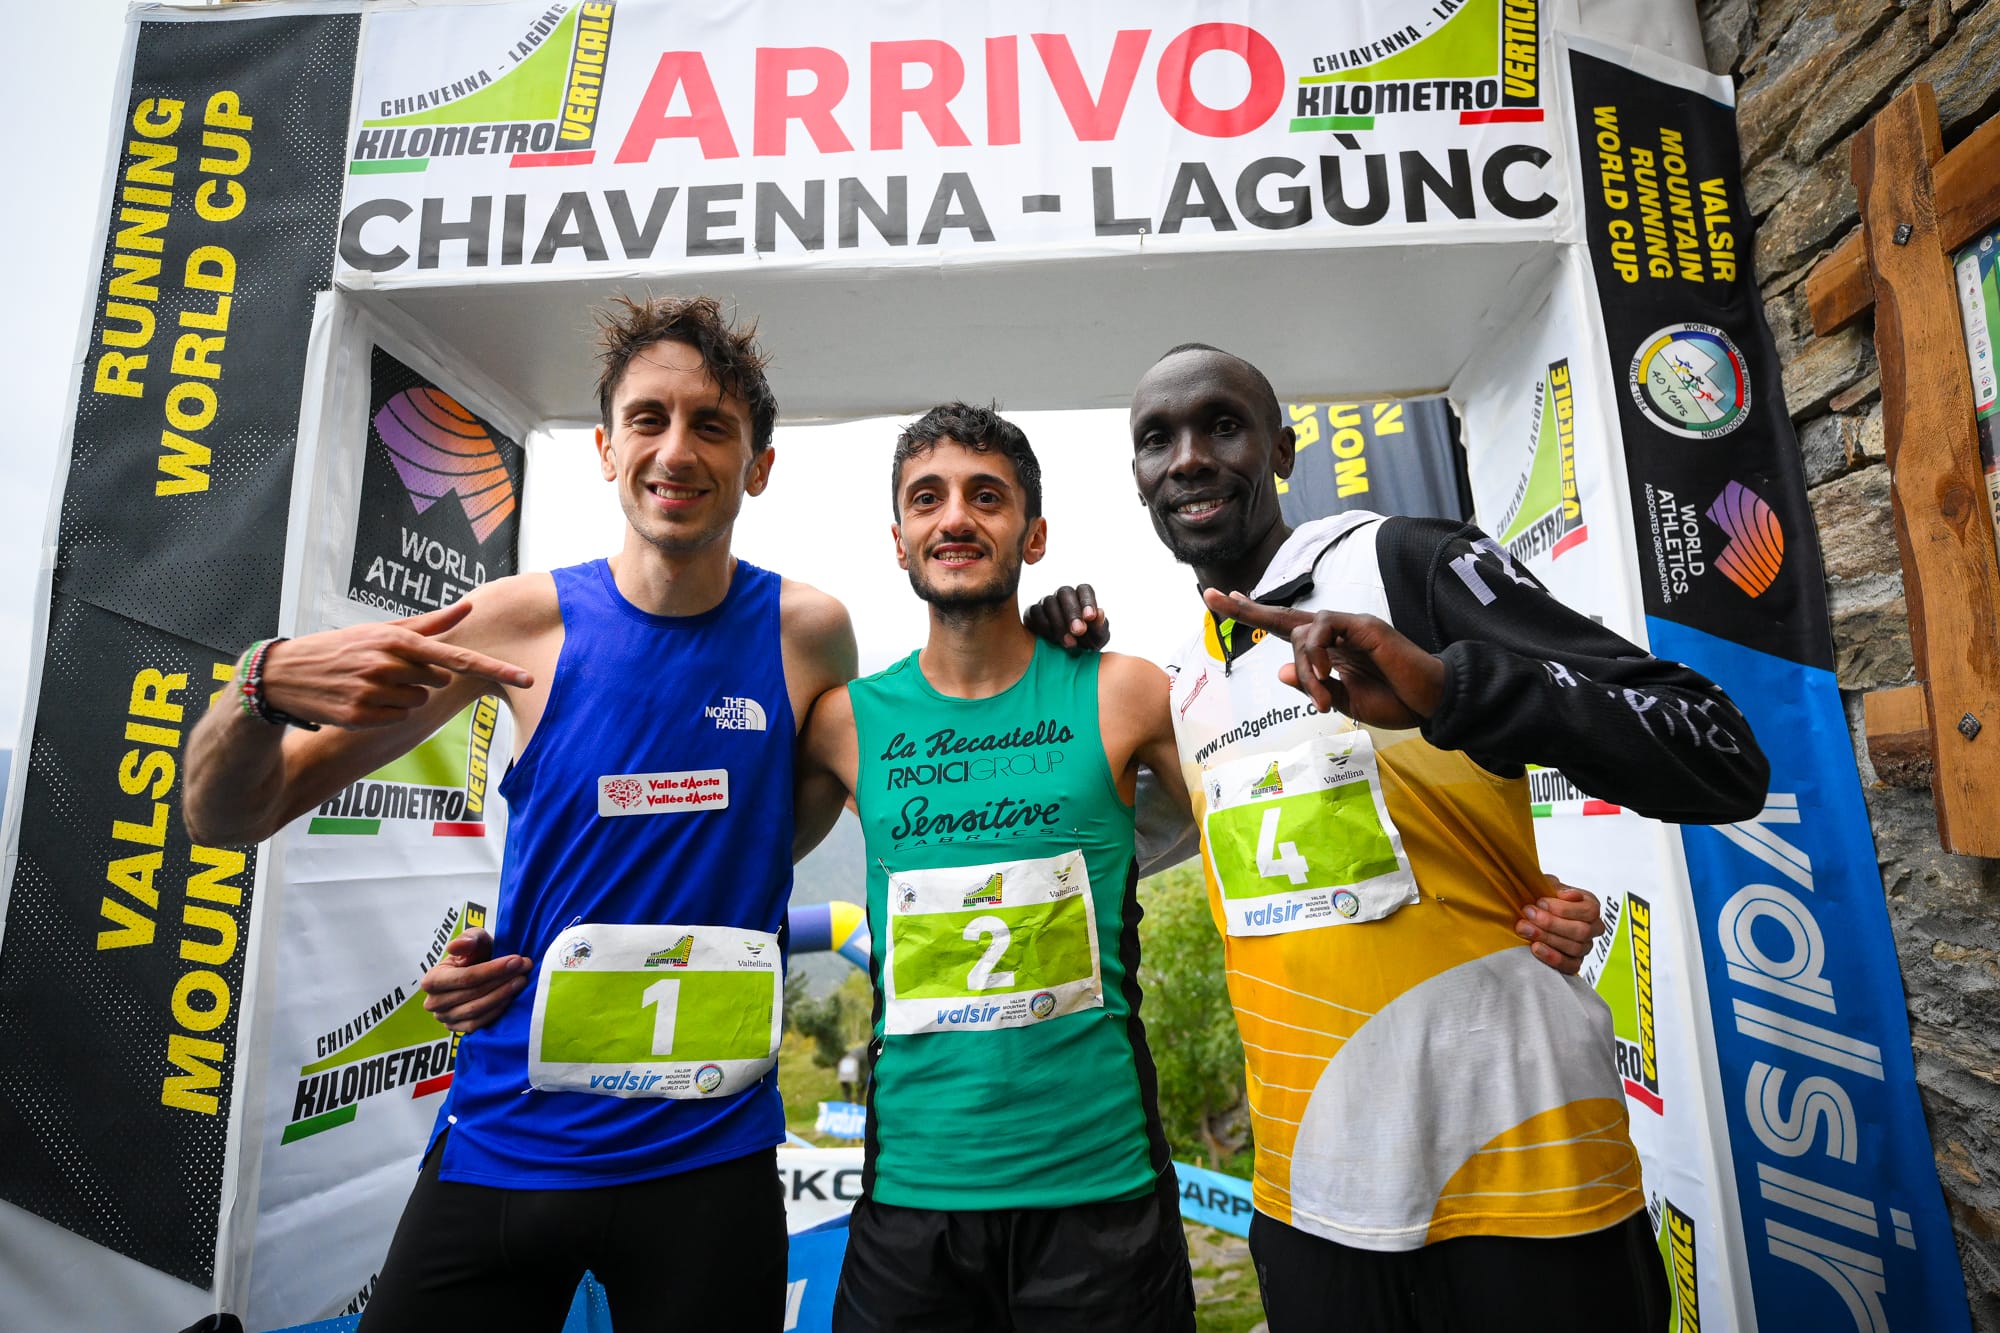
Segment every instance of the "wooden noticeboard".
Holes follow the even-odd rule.
[[[2000,118],[1988,121],[1947,156],[1931,86],[1919,83],[1899,95],[1853,138],[1851,159],[1863,229],[1818,263],[1806,281],[1815,333],[1830,334],[1874,310],[1893,515],[1902,567],[1917,683],[1868,695],[1863,707],[1871,754],[1884,777],[1929,770],[1942,845],[1954,852],[2000,857],[2000,565],[1977,443],[1972,389],[1953,278],[1952,253],[2000,219]]]

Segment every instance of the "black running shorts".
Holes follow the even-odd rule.
[[[643,1182],[574,1190],[513,1190],[439,1180],[440,1151],[434,1147],[402,1216],[378,1283],[360,1322],[361,1333],[433,1333],[456,1328],[488,1333],[558,1333],[586,1269],[604,1285],[617,1333],[702,1327],[778,1333],[784,1322],[787,1250],[785,1213],[774,1148]]]
[[[1049,1209],[950,1211],[903,1208],[863,1199],[850,1216],[850,1236],[832,1321],[835,1333],[1124,1333],[1194,1333],[1193,1287],[1173,1172],[1168,1169],[1153,1192],[1138,1198]]]
[[[1477,1236],[1450,1239],[1409,1251],[1381,1252],[1357,1249],[1306,1233],[1261,1213],[1253,1215],[1249,1240],[1272,1333],[1666,1333],[1669,1295],[1663,1261],[1643,1209],[1613,1227],[1575,1237],[1548,1239]]]

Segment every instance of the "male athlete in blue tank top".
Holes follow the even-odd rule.
[[[558,1329],[585,1268],[603,1280],[620,1330],[653,1327],[704,1304],[730,1328],[778,1330],[783,1323],[786,1229],[773,1152],[784,1131],[774,1071],[783,976],[779,931],[791,885],[793,752],[798,726],[820,694],[854,675],[855,653],[847,612],[831,597],[734,559],[729,540],[740,503],[768,483],[776,407],[755,342],[727,325],[713,299],[622,303],[605,317],[597,451],[629,522],[618,555],[580,567],[497,580],[440,612],[265,644],[190,739],[185,806],[190,832],[208,845],[254,842],[420,742],[482,694],[500,694],[513,711],[517,762],[501,786],[511,809],[498,913],[505,1014],[466,1039],[438,1130],[362,1323],[370,1333],[464,1323],[484,1329]]]

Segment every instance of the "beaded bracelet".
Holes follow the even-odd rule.
[[[277,644],[288,641],[281,637],[256,642],[242,655],[236,673],[238,704],[246,716],[274,725],[288,725],[311,731],[320,730],[320,724],[290,715],[273,707],[264,695],[262,673],[269,650]]]

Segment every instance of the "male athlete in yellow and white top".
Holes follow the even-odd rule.
[[[1273,479],[1290,473],[1294,444],[1267,379],[1244,360],[1197,344],[1168,352],[1139,384],[1131,410],[1135,479],[1161,539],[1195,572],[1208,607],[1200,632],[1170,663],[1173,714],[1243,1044],[1256,1149],[1252,1242],[1271,1330],[1592,1330],[1665,1328],[1666,1299],[1616,1071],[1610,1013],[1587,984],[1539,965],[1515,928],[1548,891],[1536,857],[1523,764],[1556,765],[1582,789],[1657,818],[1706,823],[1748,818],[1760,808],[1769,770],[1743,718],[1713,684],[1684,666],[1659,660],[1552,599],[1493,542],[1471,526],[1352,513],[1290,529],[1281,518]],[[1567,1299],[1552,1307],[1528,1275],[1558,1262]],[[1071,619],[1058,594],[1038,613]]]

